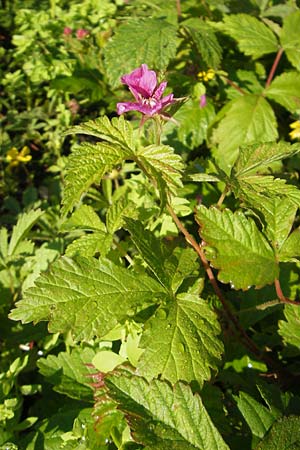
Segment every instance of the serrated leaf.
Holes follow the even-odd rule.
[[[16,308],[11,312],[10,317],[14,320],[20,320],[24,323],[50,320],[49,327],[50,332],[71,332],[75,340],[87,340],[95,336],[101,337],[105,335],[119,323],[134,315],[146,307],[157,302],[159,298],[163,296],[163,287],[153,279],[145,275],[133,273],[104,259],[99,259],[78,257],[74,260],[64,257],[56,261],[52,266],[50,271],[41,275],[36,282],[36,286],[27,290],[22,300],[16,304]]]
[[[185,293],[179,295],[168,304],[161,306],[147,324],[139,346],[146,349],[140,358],[138,364],[139,373],[149,379],[159,376],[174,383],[180,380],[190,382],[196,379],[201,386],[204,380],[210,379],[211,373],[211,368],[215,369],[220,358],[223,348],[221,341],[218,337],[220,327],[216,316],[209,307],[206,302],[197,296]]]
[[[165,145],[152,145],[139,149],[136,161],[149,172],[153,179],[158,183],[162,180],[169,191],[175,191],[177,188],[182,186],[181,177],[181,173],[183,170],[183,163],[181,157],[175,153],[172,147]]]
[[[125,358],[119,354],[115,353],[112,351],[106,350],[102,350],[96,354],[92,360],[92,363],[97,370],[105,373],[109,372],[113,370],[119,365],[126,361],[126,358]]]
[[[122,148],[123,152],[128,156],[134,153],[135,149],[135,143],[133,135],[133,129],[131,123],[122,117],[114,118],[110,121],[107,116],[104,116],[75,126],[67,130],[66,135],[71,134],[83,134],[96,137],[109,143],[114,144]]]
[[[233,174],[237,177],[241,177],[250,174],[260,168],[272,163],[294,155],[300,152],[300,144],[297,143],[292,145],[286,142],[269,142],[265,143],[259,144],[258,143],[251,145],[240,147],[239,155],[233,167]]]
[[[123,227],[125,218],[127,216],[131,217],[136,215],[136,211],[133,202],[130,201],[126,195],[114,201],[107,211],[106,218],[106,225],[107,229],[110,234],[114,234],[118,230]]]
[[[191,18],[184,21],[181,25],[187,30],[190,35],[203,59],[208,67],[216,69],[219,65],[221,61],[222,49],[213,30],[207,23],[202,20],[198,18]]]
[[[133,377],[122,373],[118,375],[108,375],[104,381],[109,389],[109,395],[118,401],[120,409],[126,413],[134,430],[135,441],[151,446],[146,448],[156,449],[181,450],[230,450],[213,424],[198,394],[193,395],[189,386],[179,383],[173,387],[159,380],[154,380],[150,383],[139,377]]]
[[[236,159],[240,145],[275,141],[278,135],[276,119],[273,110],[267,101],[261,96],[250,94],[231,101],[225,108],[225,113],[221,110],[218,117],[223,117],[214,131],[212,138],[213,143],[218,144],[218,149],[216,155],[219,165],[228,172],[230,168]]]
[[[101,256],[106,256],[112,244],[112,235],[108,233],[100,232],[94,232],[96,233],[86,234],[75,240],[67,247],[66,252],[66,256],[72,257],[77,256],[87,256],[85,257],[93,256],[97,253],[101,253]]]
[[[279,328],[278,333],[283,339],[284,344],[297,348],[298,352],[300,348],[300,310],[299,306],[295,305],[284,305],[284,312],[285,320],[279,320]]]
[[[178,140],[190,149],[194,149],[203,143],[207,138],[207,131],[208,127],[214,118],[215,114],[213,105],[209,102],[204,108],[200,108],[199,103],[199,98],[195,99],[191,99],[184,103],[183,105],[173,117],[178,121],[180,125],[174,124],[170,121],[166,126],[166,135],[168,136],[175,132],[178,136]]]
[[[276,36],[265,24],[256,18],[246,14],[232,14],[230,15],[226,15],[224,19],[224,23],[221,28],[223,30],[238,42],[239,49],[245,54],[254,58],[258,58],[266,54],[277,52],[278,48],[279,48]]]
[[[272,249],[263,235],[258,229],[252,219],[248,219],[243,213],[239,212],[233,213],[229,210],[220,211],[215,208],[208,209],[201,205],[198,209],[196,218],[200,225],[200,233],[202,238],[213,250],[212,254],[207,256],[211,262],[211,265],[219,270],[218,276],[219,280],[225,283],[231,283],[235,289],[246,289],[252,285],[260,287],[273,282],[278,276],[279,270],[276,261],[274,253]]]
[[[53,355],[50,355],[46,358],[40,358],[37,363],[40,373],[46,378],[48,382],[54,385],[53,389],[57,392],[68,396],[75,399],[89,401],[93,401],[93,391],[89,381],[88,375],[95,371],[87,368],[86,364],[90,364],[96,352],[90,348],[73,348],[72,353],[60,352],[57,356]]]
[[[22,243],[22,241],[25,237],[32,227],[37,221],[44,213],[44,212],[39,209],[35,210],[32,210],[27,213],[24,213],[19,216],[17,223],[13,228],[12,234],[10,240],[7,252],[8,257],[19,252],[18,246]]]
[[[279,256],[279,260],[282,261],[290,260],[294,258],[299,258],[300,256],[300,228],[296,228],[298,229],[295,229],[284,243],[280,250]]]
[[[262,438],[266,433],[276,419],[276,416],[267,408],[253,398],[248,394],[244,392],[240,392],[239,397],[236,397],[237,405],[243,416],[250,428],[252,433],[256,436]]]
[[[125,156],[121,148],[114,145],[103,142],[93,144],[85,143],[74,148],[71,154],[68,158],[66,169],[65,184],[63,196],[63,201],[62,212],[64,215],[73,208],[75,204],[79,201],[83,193],[85,193],[94,182],[99,182],[105,173],[112,169],[115,164],[122,162]]]
[[[176,271],[176,258],[170,258],[169,252],[160,240],[157,239],[153,233],[145,229],[142,223],[126,218],[125,224],[125,228],[130,232],[132,240],[142,257],[159,281],[166,289],[170,288],[171,280],[172,282],[171,275]]]
[[[244,196],[251,200],[251,196],[257,194],[261,194],[271,198],[279,197],[283,199],[287,199],[291,202],[298,207],[300,206],[300,191],[295,185],[287,184],[285,179],[275,178],[272,176],[255,175],[239,178],[238,188],[236,191],[236,195],[239,196],[239,188],[241,191],[241,198]]]
[[[300,450],[300,416],[288,416],[278,420],[273,425],[271,429],[266,436],[257,447],[257,450]]]
[[[170,59],[175,57],[177,44],[177,27],[169,23],[162,18],[155,19],[151,18],[145,19],[140,17],[138,20],[132,19],[118,27],[114,36],[106,46],[104,51],[106,72],[111,85],[116,86],[120,83],[119,79],[123,75],[130,72],[144,63],[148,64],[149,68],[153,69],[162,70],[168,66]]]
[[[106,228],[104,224],[99,217],[95,211],[91,206],[83,204],[78,207],[73,213],[69,219],[63,224],[62,229],[66,230],[79,228],[87,230],[95,230],[103,232],[106,232]]]
[[[290,62],[296,69],[300,70],[300,37],[299,33],[300,25],[300,12],[299,10],[285,17],[283,21],[283,25],[281,34],[280,39],[281,43]]]
[[[189,174],[188,176],[188,179],[195,182],[217,182],[221,181],[221,179],[214,175],[203,173],[197,173],[193,174]]]
[[[284,107],[289,111],[293,113],[300,109],[300,73],[293,71],[295,72],[287,72],[282,74],[274,79],[270,85],[265,91],[265,95],[269,98],[272,99]]]

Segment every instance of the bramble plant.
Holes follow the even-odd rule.
[[[10,183],[3,189],[8,226],[0,229],[0,287],[4,298],[0,305],[4,326],[0,379],[0,448],[22,449],[217,450],[229,449],[284,450],[300,448],[300,403],[299,380],[300,317],[299,276],[300,239],[298,210],[300,203],[299,179],[300,69],[300,11],[295,1],[279,2],[255,0],[238,5],[230,1],[180,2],[106,1],[100,6],[89,0],[69,6],[63,1],[51,2],[51,12],[30,2],[32,14],[45,19],[47,40],[59,36],[59,47],[48,46],[36,74],[33,68],[35,56],[25,64],[31,98],[39,95],[34,80],[50,77],[50,85],[43,84],[43,97],[55,96],[58,112],[51,131],[36,118],[41,133],[38,142],[31,134],[13,135],[5,105],[2,121],[8,124],[2,157],[3,173]],[[29,54],[24,40],[29,34],[37,49],[46,45],[42,33],[35,39],[25,20],[12,40],[19,46],[18,57]],[[54,174],[56,190],[47,182],[39,186],[32,169],[34,161],[41,173]],[[6,75],[5,87],[10,94],[8,102],[17,111],[19,101],[12,93],[15,78]],[[71,66],[57,66],[55,74],[44,71],[52,57]],[[69,108],[62,145],[62,117],[68,104]],[[22,199],[16,194],[18,183],[27,185]],[[10,52],[11,66],[23,63]],[[47,153],[38,161],[35,145]],[[90,12],[89,19],[83,20],[80,11]],[[20,17],[29,17],[29,11],[22,9]]]

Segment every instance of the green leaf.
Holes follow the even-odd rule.
[[[272,249],[263,235],[256,226],[254,221],[240,212],[233,213],[228,209],[221,211],[215,208],[208,209],[201,205],[197,212],[197,220],[200,225],[200,233],[203,240],[213,249],[212,253],[208,257],[212,266],[219,270],[218,276],[219,280],[225,283],[231,283],[235,289],[247,289],[252,285],[260,287],[273,282],[278,276],[278,268],[273,250]]]
[[[283,25],[281,35],[280,37],[281,43],[290,62],[296,69],[300,70],[300,37],[299,33],[300,25],[300,12],[299,10],[285,17],[283,21]]]
[[[148,230],[146,230],[142,223],[126,218],[125,224],[125,228],[130,232],[132,241],[147,264],[158,280],[166,289],[170,288],[172,280],[171,276],[176,271],[176,258],[170,258],[170,253],[161,240],[157,239],[153,233]]]
[[[243,416],[250,428],[252,433],[256,436],[262,438],[266,433],[276,419],[276,417],[270,410],[254,399],[251,396],[244,392],[240,392],[239,397],[236,397],[237,405]]]
[[[167,188],[171,191],[176,191],[177,187],[182,187],[181,177],[181,173],[183,170],[183,163],[181,157],[175,153],[172,147],[165,145],[151,145],[146,147],[139,149],[137,155],[137,163],[144,167],[154,180],[158,182],[162,181]]]
[[[95,230],[99,231],[106,232],[106,228],[104,224],[99,217],[95,211],[91,206],[83,204],[78,207],[73,213],[69,219],[63,224],[62,229],[64,230],[75,229],[79,228],[87,230]]]
[[[257,450],[300,450],[300,416],[287,416],[289,417],[284,417],[275,422],[270,431],[257,447]]]
[[[46,378],[48,382],[54,385],[53,389],[55,391],[68,396],[72,398],[87,401],[93,401],[93,392],[88,375],[95,371],[87,368],[86,364],[90,364],[95,354],[94,350],[90,348],[73,348],[72,353],[60,352],[57,356],[53,355],[50,355],[46,358],[40,358],[37,363],[40,373]]]
[[[280,250],[279,257],[280,261],[293,260],[293,258],[299,258],[300,256],[300,228],[296,228],[284,243]]]
[[[220,333],[220,327],[216,316],[209,307],[206,302],[195,295],[185,293],[178,295],[175,299],[171,299],[169,304],[161,306],[147,324],[139,346],[146,349],[140,358],[138,364],[139,373],[149,379],[159,376],[174,383],[179,380],[190,381],[197,380],[201,386],[204,380],[210,379],[211,368],[215,369],[220,358],[223,348],[221,341],[218,337]]]
[[[106,350],[102,350],[97,353],[94,357],[92,361],[92,363],[97,370],[105,373],[109,372],[113,370],[119,365],[126,361],[126,358],[125,358],[119,354],[115,353],[112,351]]]
[[[198,394],[193,395],[189,386],[179,383],[172,387],[163,381],[157,380],[148,383],[142,378],[129,376],[124,373],[106,376],[105,383],[109,390],[109,395],[119,403],[119,408],[126,413],[133,428],[135,441],[148,445],[148,449],[189,450],[230,450],[213,424]]]
[[[132,19],[119,26],[114,36],[106,46],[104,51],[106,72],[111,85],[116,86],[120,83],[119,79],[123,75],[130,72],[145,62],[152,69],[163,70],[168,66],[170,59],[174,58],[176,54],[177,40],[177,27],[169,23],[162,18],[149,18],[145,19],[140,17],[138,20]]]
[[[242,146],[240,149],[239,155],[233,167],[233,173],[235,176],[240,178],[257,171],[259,169],[267,166],[272,163],[294,155],[300,152],[300,144],[297,143],[292,145],[286,142],[281,142],[277,143],[273,142],[267,142],[267,143]]]
[[[110,249],[112,244],[112,235],[107,233],[101,232],[94,232],[96,233],[86,234],[75,240],[67,247],[66,252],[66,256],[72,257],[81,255],[86,257],[93,256],[97,253],[101,254],[102,256],[106,256]]]
[[[265,54],[277,52],[278,48],[279,48],[276,36],[265,24],[256,18],[246,14],[234,14],[226,15],[224,19],[224,23],[221,27],[221,30],[223,30],[238,42],[239,49],[245,54],[254,58],[259,58]]]
[[[203,143],[207,138],[207,130],[215,115],[214,107],[210,102],[204,108],[200,108],[199,103],[199,98],[195,99],[191,99],[184,103],[183,105],[173,117],[179,122],[179,126],[170,121],[166,126],[166,131],[167,136],[173,135],[174,131],[177,135],[179,141],[190,149],[194,149]]]
[[[217,69],[221,61],[222,49],[218,41],[213,29],[204,21],[198,18],[191,18],[186,20],[181,24],[188,32],[202,57],[205,62],[209,68]]]
[[[284,312],[285,320],[279,320],[279,328],[278,333],[283,339],[284,345],[289,345],[295,348],[299,353],[300,345],[300,310],[299,306],[295,305],[284,305]]]
[[[114,201],[113,201],[112,205],[108,208],[106,216],[106,226],[109,233],[113,235],[115,232],[124,226],[125,217],[127,216],[131,217],[136,215],[136,210],[134,205],[132,201],[130,201],[126,195],[125,195]]]
[[[75,126],[67,130],[66,134],[83,134],[96,137],[109,143],[114,144],[122,148],[123,152],[128,156],[134,153],[135,149],[135,143],[133,135],[133,129],[131,123],[122,117],[114,118],[110,121],[107,116],[104,116]]]
[[[36,282],[36,286],[27,290],[22,300],[16,304],[16,308],[11,312],[10,317],[14,320],[20,320],[24,323],[50,320],[49,327],[50,333],[71,331],[74,339],[79,340],[88,340],[95,336],[101,337],[105,335],[119,323],[134,315],[151,304],[155,304],[163,294],[163,287],[153,279],[145,275],[133,273],[104,259],[99,260],[92,258],[77,257],[74,261],[64,256],[53,264],[50,271],[41,275]]]
[[[274,79],[270,85],[265,91],[265,95],[269,98],[272,99],[284,107],[289,111],[293,113],[300,109],[300,73],[293,71],[295,72],[287,72],[282,74]],[[300,20],[299,23],[300,26]]]
[[[230,168],[236,159],[240,145],[250,144],[262,142],[275,141],[278,135],[276,119],[273,111],[270,105],[262,96],[252,95],[248,94],[231,101],[216,117],[221,119],[217,127],[213,132],[212,141],[219,146],[216,155],[219,166],[228,172]]]
[[[123,161],[125,157],[123,150],[119,147],[115,145],[103,142],[94,144],[84,143],[81,145],[74,148],[71,154],[68,158],[66,169],[65,184],[63,196],[63,200],[62,213],[65,214],[74,207],[84,193],[88,191],[89,187],[95,182],[99,182],[105,173],[112,169],[114,165]]]
[[[10,256],[19,252],[18,246],[22,245],[22,241],[26,236],[30,230],[37,221],[44,213],[44,212],[39,209],[35,210],[32,210],[27,213],[24,213],[19,216],[17,223],[13,228],[11,237],[8,248],[7,255]]]

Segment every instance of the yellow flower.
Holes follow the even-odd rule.
[[[29,162],[32,158],[29,148],[25,146],[20,150],[22,151],[18,152],[17,148],[13,147],[9,150],[8,151],[6,155],[6,161],[9,163],[9,167],[13,167],[17,166],[21,163],[27,164],[25,163]]]
[[[209,71],[200,71],[197,75],[199,80],[203,80],[203,81],[207,82],[215,78],[215,71],[212,69],[207,70]]]
[[[292,130],[289,134],[289,135],[292,140],[295,139],[300,138],[300,120],[298,120],[290,124],[290,128],[292,128]]]

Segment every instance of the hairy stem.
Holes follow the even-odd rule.
[[[272,66],[267,80],[265,86],[266,89],[270,84],[273,78],[279,62],[283,53],[283,48],[280,48],[278,51]]]
[[[291,304],[299,306],[300,304],[300,302],[298,301],[294,301],[284,296],[283,292],[281,288],[280,281],[277,279],[275,279],[274,284],[276,291],[277,296],[280,302],[283,303]]]
[[[222,77],[226,82],[228,84],[234,88],[236,90],[243,95],[247,94],[246,93],[243,89],[239,87],[236,83],[229,79],[229,78],[222,76]]]

